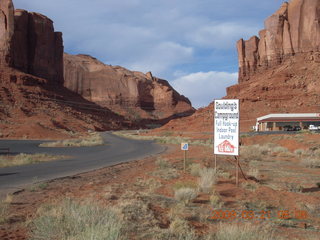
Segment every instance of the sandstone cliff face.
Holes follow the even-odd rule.
[[[0,5],[0,65],[13,67],[27,73],[50,80],[49,83],[61,85],[63,84],[63,47],[62,34],[58,32],[54,32],[53,22],[48,18],[38,13],[28,12],[24,10],[14,10],[14,8],[11,0],[1,0]]]
[[[239,82],[247,80],[254,74],[265,70],[280,63],[285,59],[291,56],[303,53],[316,52],[320,51],[320,0],[293,0],[288,3],[284,3],[279,10],[265,21],[265,29],[259,32],[259,38],[255,36],[246,41],[242,39],[238,41],[237,45],[239,61]]]
[[[13,4],[11,0],[1,0],[0,3],[0,65],[9,65],[11,62],[11,42],[12,36],[14,32],[14,8]]]
[[[107,107],[121,114],[136,114],[138,118],[153,119],[160,119],[167,118],[175,114],[192,113],[193,109],[189,100],[179,94],[171,87],[167,81],[153,77],[151,73],[144,74],[140,72],[134,72],[118,66],[114,66],[106,65],[96,59],[86,55],[74,55],[64,54],[64,86],[71,90],[80,94],[87,99],[96,103],[102,106]]]

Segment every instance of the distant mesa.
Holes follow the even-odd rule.
[[[144,119],[164,119],[179,114],[183,114],[190,115],[194,111],[189,100],[174,90],[167,81],[154,77],[151,72],[145,74],[137,71],[131,71],[119,66],[115,66],[107,65],[88,55],[76,55],[64,54],[64,86],[73,91],[81,95],[88,100],[115,111],[121,113],[121,115],[129,115],[133,110],[138,117]]]

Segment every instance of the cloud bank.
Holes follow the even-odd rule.
[[[175,89],[182,94],[189,97],[189,98],[193,104],[193,106],[197,108],[206,106],[215,99],[218,99],[226,95],[226,87],[233,85],[237,83],[238,73],[234,73],[220,72],[211,71],[209,72],[199,72],[186,75],[180,77],[171,82]]]

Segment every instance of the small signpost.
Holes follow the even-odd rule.
[[[187,155],[186,157],[187,153],[188,149],[189,151],[189,144],[187,143],[181,143],[181,149],[184,153],[184,171],[186,171],[186,161]]]
[[[236,177],[236,181],[237,187],[239,182],[239,133],[239,123],[240,113],[239,109],[240,107],[238,99],[226,100],[215,100],[214,103],[214,145],[215,165],[215,169],[217,169],[217,155],[228,155],[235,156],[237,163]]]

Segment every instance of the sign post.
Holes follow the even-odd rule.
[[[181,149],[184,153],[184,173],[186,170],[186,162],[188,147],[189,147],[188,143],[181,143]]]
[[[239,99],[225,100],[215,100],[214,105],[214,145],[215,163],[215,167],[217,167],[216,159],[216,155],[224,155],[235,156],[237,160],[236,177],[236,183],[238,187],[239,181],[239,122],[240,114],[239,107],[240,109]]]

